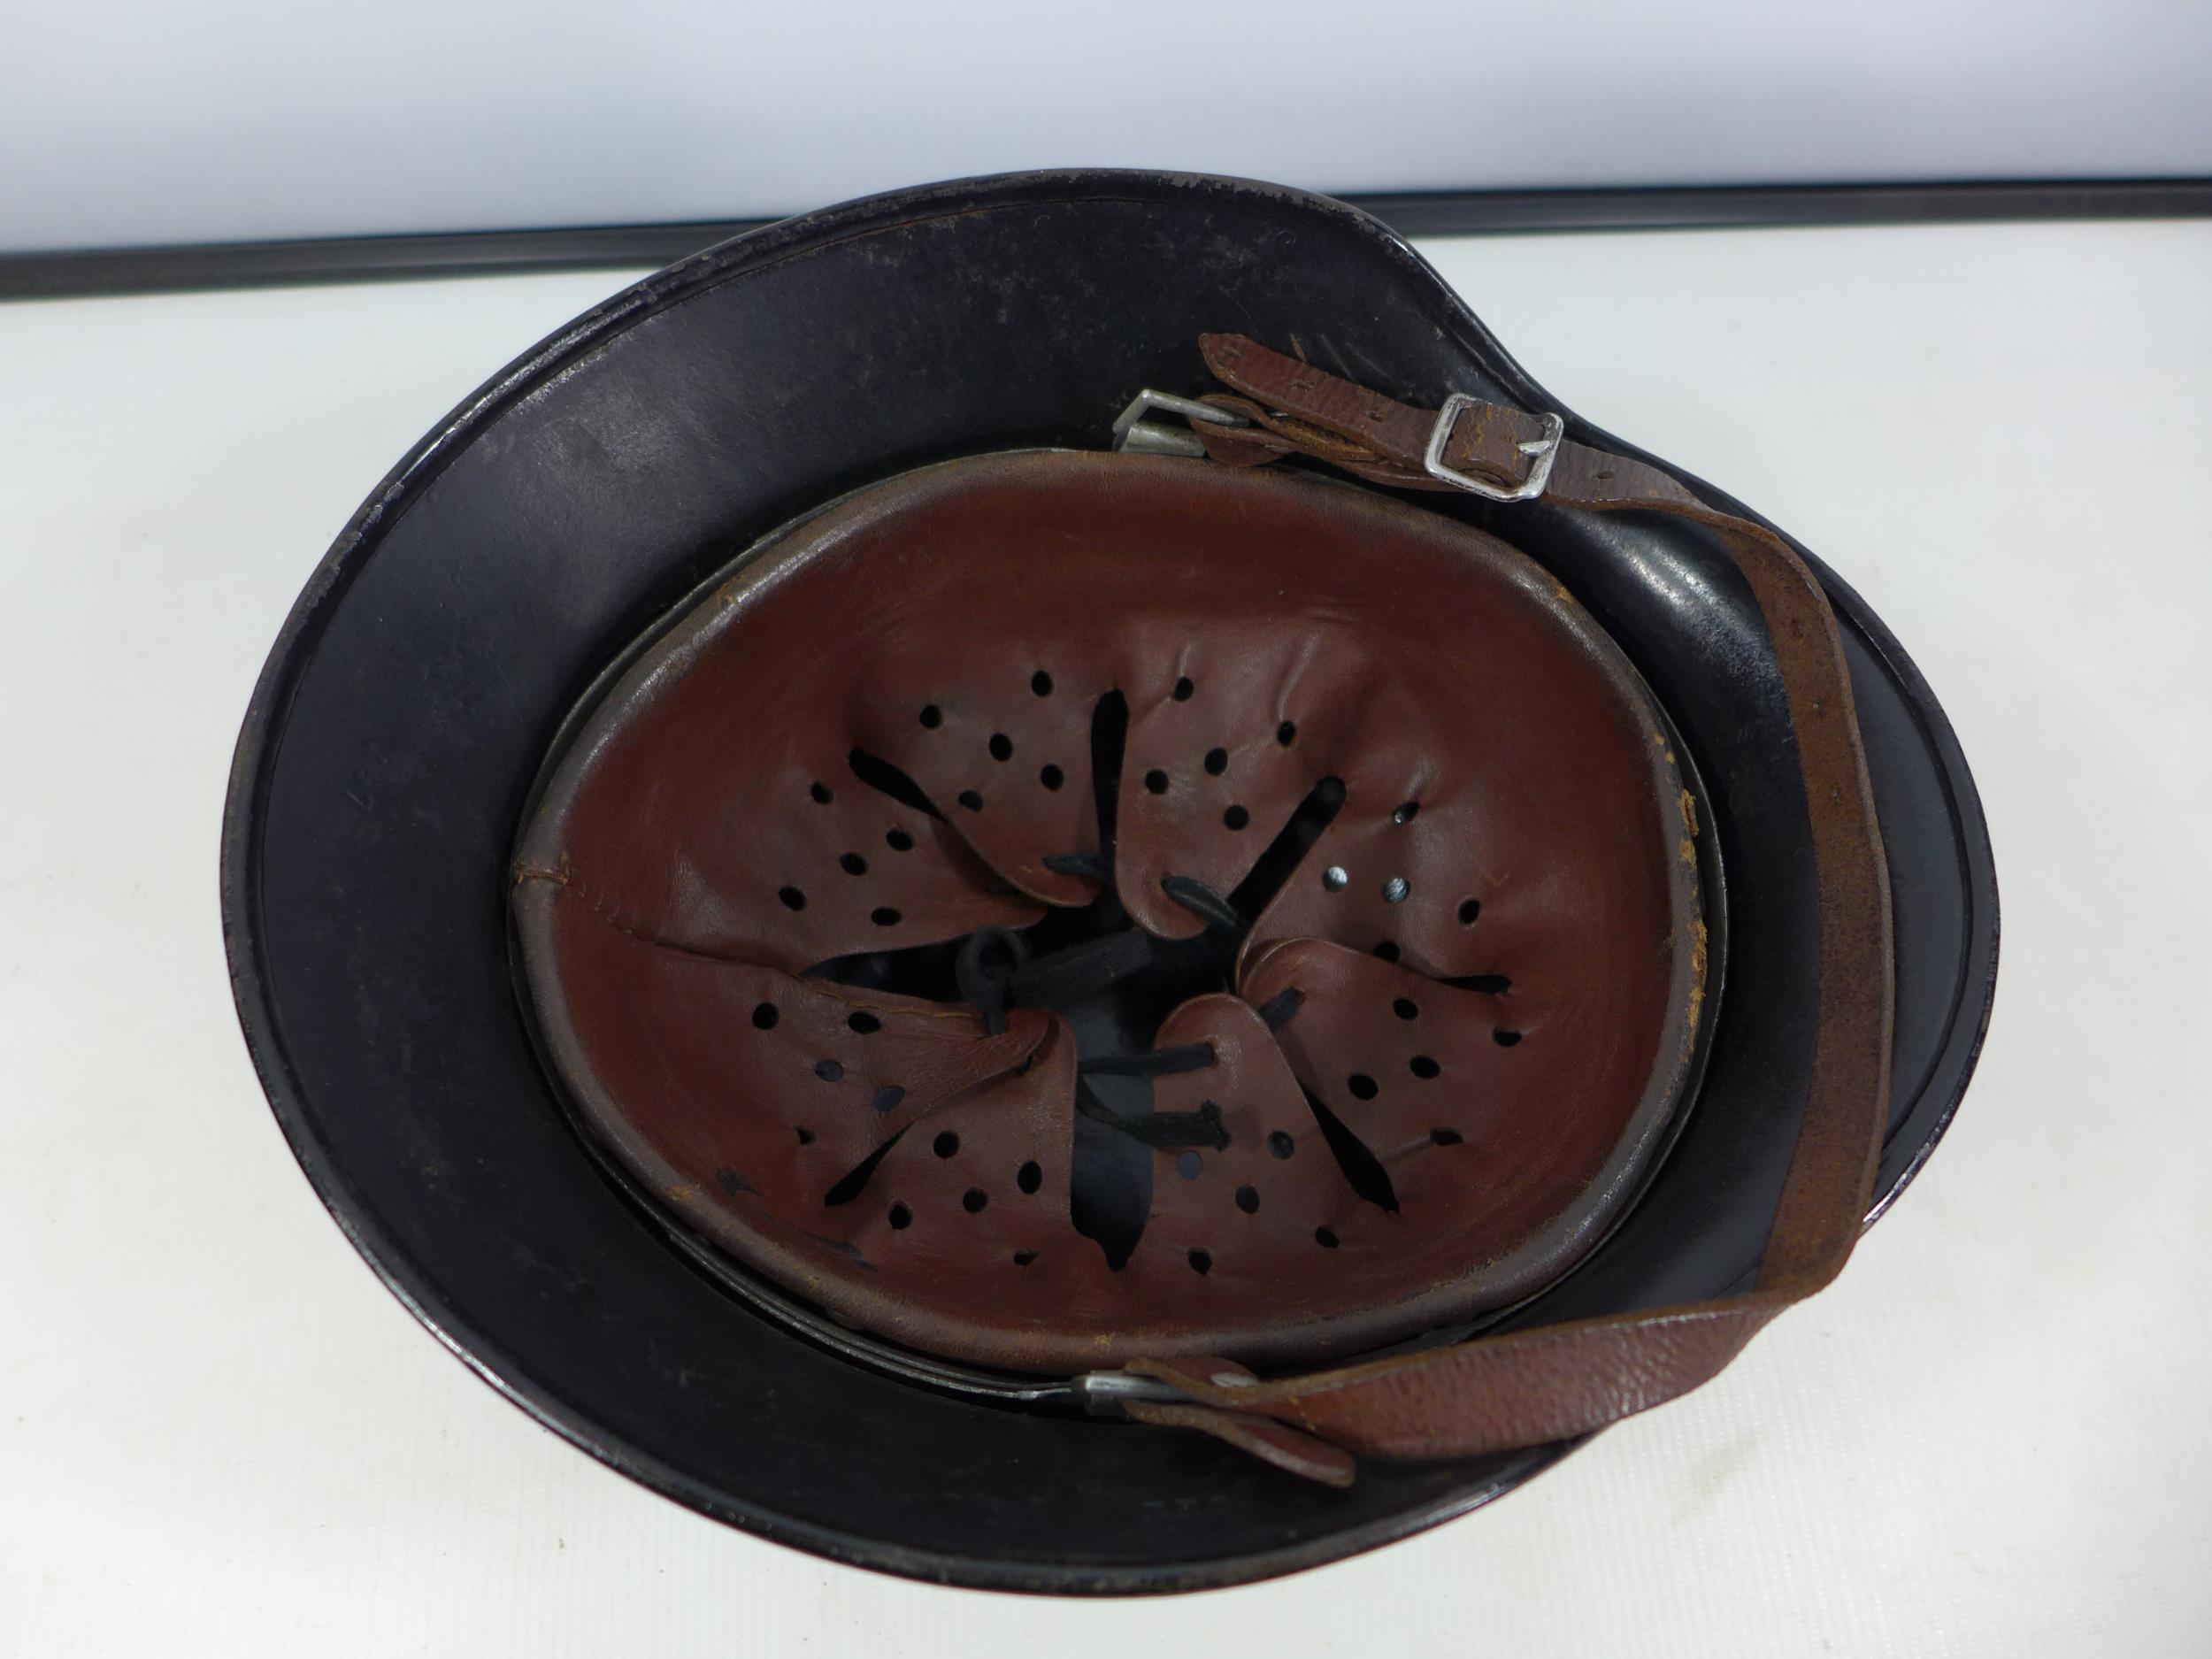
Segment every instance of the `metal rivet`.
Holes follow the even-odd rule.
[[[1330,866],[1323,873],[1323,886],[1331,892],[1342,890],[1348,883],[1350,879],[1348,872],[1342,866]]]
[[[1386,902],[1394,903],[1403,901],[1409,894],[1409,885],[1403,877],[1393,877],[1383,885],[1382,895]]]

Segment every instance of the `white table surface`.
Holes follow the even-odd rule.
[[[488,372],[621,282],[609,273],[0,306],[0,1653],[12,1655],[1006,1655],[2097,1654],[2212,1653],[2212,1097],[2203,1056],[2212,1027],[2212,223],[1751,232],[1434,242],[1425,250],[1521,359],[1569,406],[1738,493],[1821,551],[1889,621],[1944,699],[1978,775],[1994,833],[2007,930],[1996,1018],[1974,1087],[1939,1154],[1829,1292],[1786,1317],[1702,1393],[1617,1429],[1504,1502],[1397,1547],[1286,1581],[1164,1602],[1056,1603],[917,1586],[825,1563],[713,1524],[625,1481],[504,1404],[419,1329],[357,1257],[310,1192],[266,1110],[232,1015],[215,902],[219,811],[236,726],[279,622],[329,541],[392,460]]]

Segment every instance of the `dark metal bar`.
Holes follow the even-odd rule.
[[[1620,230],[2212,217],[2212,178],[2155,180],[1486,191],[1348,196],[1408,237]],[[656,268],[771,221],[746,219],[648,225],[357,237],[318,240],[79,250],[0,255],[0,300],[140,294],[169,291],[603,268]]]

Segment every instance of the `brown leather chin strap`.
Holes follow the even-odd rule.
[[[1263,1381],[1225,1360],[1136,1360],[1125,1369],[1171,1383],[1192,1404],[1129,1408],[1143,1419],[1202,1429],[1308,1478],[1344,1485],[1353,1473],[1341,1452],[1406,1459],[1475,1455],[1572,1438],[1681,1395],[1715,1376],[1770,1318],[1834,1279],[1855,1244],[1869,1202],[1886,1111],[1894,996],[1887,872],[1839,634],[1820,585],[1779,535],[1764,526],[1707,507],[1671,478],[1640,461],[1558,442],[1544,495],[1558,506],[1667,513],[1707,526],[1737,565],[1757,600],[1782,676],[1807,798],[1820,929],[1817,1037],[1801,1127],[1754,1288],[1743,1294],[1680,1307],[1623,1313],[1477,1340],[1442,1349]],[[1306,455],[1391,488],[1452,489],[1425,465],[1438,413],[1413,408],[1234,334],[1208,334],[1200,342],[1210,369],[1235,393],[1204,400],[1249,422],[1238,427],[1194,421],[1193,432],[1212,459],[1243,467]],[[1528,480],[1547,423],[1523,411],[1476,403],[1462,410],[1440,453],[1444,466],[1509,488]]]

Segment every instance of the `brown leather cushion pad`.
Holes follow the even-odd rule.
[[[1219,1353],[1256,1363],[1339,1356],[1517,1301],[1566,1271],[1617,1217],[1655,1156],[1686,1074],[1705,969],[1691,807],[1657,712],[1613,644],[1550,576],[1496,538],[1355,487],[1165,458],[1039,452],[955,462],[875,487],[778,534],[641,655],[559,756],[518,853],[512,897],[528,994],[550,1058],[591,1133],[686,1225],[834,1317],[935,1354],[1019,1370],[1071,1371],[1146,1355]],[[1120,1263],[1075,1225],[1099,1160],[1076,1124],[1129,1118],[1127,1102],[1101,1113],[1074,1024],[1047,998],[994,1018],[954,999],[902,992],[897,968],[986,927],[1034,931],[1101,916],[1133,933],[1147,973],[1210,960],[1151,1041],[1212,1059],[1149,1080],[1152,1125],[1105,1129],[1147,1211]],[[1238,937],[1171,890],[1250,898],[1271,844],[1279,881]],[[1093,775],[1102,707],[1111,709],[1122,757],[1102,814]]]

